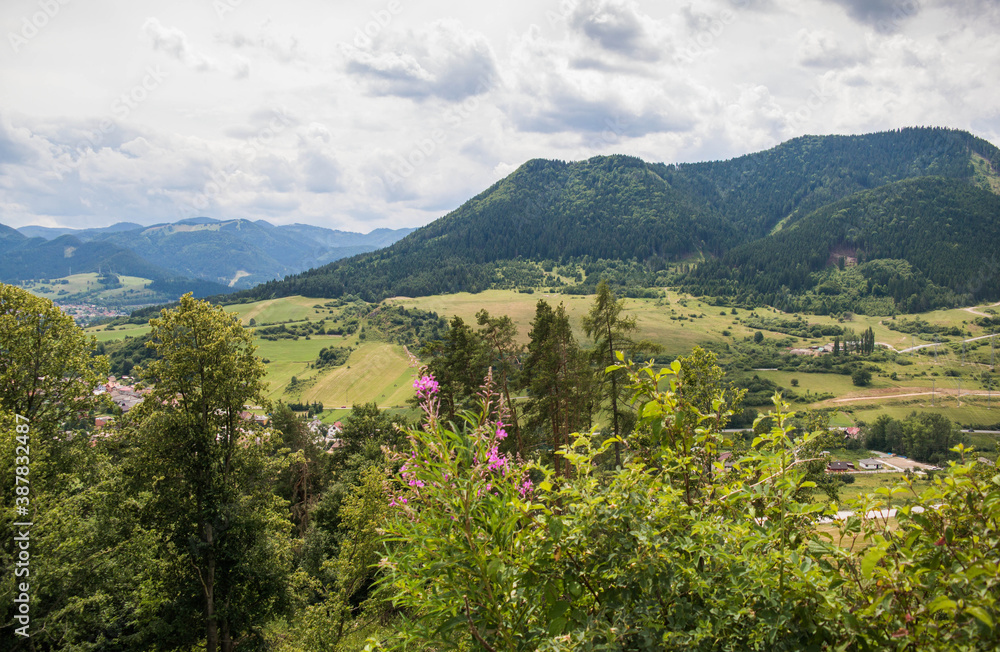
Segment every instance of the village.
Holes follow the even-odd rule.
[[[147,387],[138,387],[134,378],[127,376],[118,377],[110,375],[106,382],[96,387],[93,391],[94,396],[105,395],[122,415],[137,407],[153,390]],[[343,429],[340,420],[328,425],[316,418],[312,418],[305,423],[313,437],[314,443],[327,452],[343,447],[344,443],[340,436]],[[270,415],[259,414],[250,410],[261,411],[261,406],[247,406],[239,415],[241,420],[254,423],[265,428],[270,424]],[[94,416],[94,425],[95,435],[114,422],[116,417],[113,413]],[[300,418],[306,417],[307,412],[296,412]]]

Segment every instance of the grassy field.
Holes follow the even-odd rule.
[[[988,408],[984,405],[975,405],[964,402],[962,407],[957,407],[953,399],[943,406],[938,401],[933,408],[928,401],[915,402],[901,405],[892,403],[883,403],[856,408],[853,413],[855,418],[869,423],[873,421],[881,414],[886,414],[894,418],[900,419],[904,418],[914,411],[943,414],[957,424],[994,424],[1000,422],[1000,407],[995,404],[992,408]]]
[[[111,327],[111,331],[105,326],[98,326],[85,329],[86,333],[94,335],[98,342],[103,342],[122,339],[126,337],[135,337],[143,335],[150,331],[149,325],[130,325]]]
[[[797,394],[805,395],[808,390],[811,394],[824,393],[830,393],[836,396],[843,396],[858,390],[853,384],[850,376],[841,374],[826,374],[777,371],[754,371],[749,372],[762,378],[770,380],[782,387],[794,390]],[[875,388],[889,386],[893,383],[877,378],[873,378],[870,388]],[[798,387],[792,387],[792,379],[798,380]]]
[[[937,392],[933,411],[939,411],[958,423],[1000,423],[1000,406],[987,408],[986,398],[964,396],[960,407],[954,395],[960,378],[964,392],[984,391],[980,376],[986,366],[970,362],[976,357],[989,359],[989,340],[967,345],[964,367],[960,344],[940,345],[936,358],[932,349],[903,356],[910,364],[884,363],[868,388],[856,388],[848,375],[763,371],[749,372],[793,390],[801,396],[828,394],[857,400],[838,402],[827,400],[812,406],[836,408],[830,424],[847,427],[859,419],[871,422],[881,412],[900,418],[915,410],[931,410],[929,391],[933,384]],[[313,335],[310,339],[268,341],[258,339],[259,355],[269,360],[267,367],[272,399],[291,401],[321,401],[327,406],[345,406],[358,402],[375,401],[384,406],[402,406],[410,395],[414,370],[402,346],[381,342],[361,342],[355,337]],[[667,356],[686,355],[694,345],[742,342],[756,332],[736,321],[749,318],[749,310],[715,307],[669,290],[663,299],[625,299],[627,314],[636,318],[639,337],[662,345]],[[517,325],[519,341],[526,343],[536,304],[541,298],[553,304],[564,303],[578,339],[586,343],[581,321],[592,305],[593,297],[494,290],[474,294],[464,293],[415,298],[395,297],[387,302],[434,312],[449,320],[455,314],[474,325],[476,312],[484,308],[493,315],[509,315]],[[331,318],[339,311],[334,300],[290,297],[225,307],[247,325],[252,318],[257,326]],[[837,324],[861,331],[872,326],[877,340],[901,348],[921,339],[887,329],[892,318],[857,316],[842,324],[831,317],[809,315],[804,317],[812,324]],[[959,327],[975,336],[983,332],[971,323],[978,315],[960,309],[923,313],[920,318],[937,325]],[[347,363],[337,369],[310,369],[321,348],[332,345],[356,348]],[[112,331],[92,330],[101,341],[145,333],[149,327],[125,326]],[[830,338],[807,339],[793,338],[796,347],[827,343]],[[767,307],[753,311],[760,317],[790,317]],[[783,334],[764,332],[766,338],[786,338]],[[927,394],[892,399],[895,394]],[[792,388],[792,379],[798,379],[798,387]],[[975,309],[985,313],[986,305]]]
[[[896,486],[904,477],[904,473],[880,473],[878,474],[852,474],[854,482],[841,487],[839,492],[841,505],[862,495],[874,493],[878,488],[890,488]],[[931,486],[932,482],[927,479],[916,476],[913,481],[913,488],[918,493],[922,492]],[[912,504],[916,498],[915,494],[907,492],[893,499],[893,504]]]
[[[96,272],[84,274],[76,274],[46,282],[30,281],[20,284],[35,294],[54,301],[65,301],[71,298],[77,301],[102,305],[132,305],[166,300],[164,296],[146,289],[152,282],[150,279],[130,276],[118,276],[121,287],[104,290],[98,280],[99,276]]]
[[[238,315],[244,325],[248,325],[251,318],[259,325],[288,322],[303,321],[308,318],[313,319],[321,318],[332,314],[331,309],[323,305],[329,300],[307,298],[296,296],[279,299],[268,300],[247,304],[238,304],[225,307],[225,311]]]
[[[672,355],[687,355],[696,344],[750,336],[755,331],[733,323],[735,316],[727,310],[706,304],[691,297],[668,291],[665,299],[626,299],[626,313],[636,318],[639,338],[650,340],[663,346],[665,353]],[[582,326],[582,320],[592,306],[594,296],[554,295],[540,293],[528,294],[502,290],[491,290],[476,294],[464,293],[415,298],[398,297],[386,300],[408,308],[414,307],[435,312],[448,318],[457,315],[467,323],[475,324],[475,314],[484,308],[492,315],[509,315],[518,327],[519,341],[526,344],[537,301],[544,300],[553,305],[564,304],[576,337],[582,341],[586,339]],[[745,315],[747,310],[737,311]]]
[[[315,336],[309,340],[259,341],[258,354],[267,360],[268,381],[270,385],[269,399],[290,402],[322,402],[326,408],[346,408],[355,403],[376,402],[381,406],[403,406],[412,393],[412,385],[417,370],[411,366],[402,346],[381,342],[359,343],[356,338],[348,339],[337,336]],[[309,366],[316,358],[321,348],[333,345],[355,348],[344,365],[330,369],[314,369]]]

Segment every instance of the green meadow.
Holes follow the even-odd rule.
[[[980,377],[990,361],[990,339],[967,344],[964,356],[957,337],[942,338],[935,357],[934,347],[898,356],[898,361],[881,363],[868,388],[854,387],[850,376],[841,374],[753,370],[742,373],[762,377],[799,394],[796,410],[807,406],[831,408],[831,426],[851,426],[859,420],[870,421],[882,413],[902,418],[914,410],[939,411],[958,423],[989,424],[1000,423],[1000,403],[966,393],[987,391]],[[373,401],[384,407],[405,410],[417,369],[402,346],[388,342],[359,340],[358,336],[314,335],[295,339],[257,340],[259,355],[266,360],[271,399],[292,402],[322,402],[330,412],[324,418],[339,418],[351,404]],[[750,310],[722,308],[670,290],[660,299],[626,299],[626,312],[637,319],[638,337],[658,343],[669,356],[687,355],[695,345],[711,345],[716,349],[737,343],[744,347],[756,331],[736,321],[749,318]],[[553,304],[564,303],[580,342],[586,342],[581,323],[594,297],[496,290],[476,294],[464,293],[413,298],[395,296],[386,303],[433,312],[449,320],[456,315],[474,326],[477,312],[484,308],[493,315],[509,315],[518,327],[520,341],[526,344],[537,301],[543,299]],[[337,301],[296,296],[225,307],[246,325],[292,324],[333,318],[338,312]],[[802,315],[811,324],[837,324],[859,332],[871,326],[878,341],[900,349],[927,341],[888,329],[893,318],[855,315],[842,322],[828,316]],[[932,325],[958,327],[973,337],[986,333],[972,322],[979,316],[965,309],[932,311],[918,316]],[[354,348],[347,362],[339,367],[313,368],[320,349],[330,346]],[[148,326],[128,326],[90,328],[100,341],[148,333]],[[764,331],[765,337],[790,341],[797,347],[825,344],[833,338],[800,338]],[[793,317],[768,308],[752,311],[759,317]],[[965,393],[959,406],[956,394],[959,380]],[[935,407],[930,405],[931,387],[936,390]],[[823,401],[811,402],[809,396],[825,396]],[[991,306],[973,308],[981,314]]]

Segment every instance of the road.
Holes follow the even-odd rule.
[[[882,342],[876,342],[875,344],[889,349],[898,353],[906,353],[921,349],[940,345],[945,343],[929,343],[910,347],[903,349],[897,349],[890,344]],[[970,342],[997,336],[998,334],[990,334],[966,339],[960,341]]]

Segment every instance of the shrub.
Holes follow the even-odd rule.
[[[599,441],[594,434],[575,434],[559,453],[568,461],[568,473],[558,475],[547,465],[520,462],[501,455],[505,407],[487,383],[475,412],[465,414],[457,428],[440,422],[433,378],[418,381],[425,417],[422,429],[407,431],[412,449],[400,455],[401,469],[394,479],[380,584],[383,595],[405,614],[392,640],[369,645],[402,649],[567,650],[671,649],[708,650],[873,649],[996,649],[1000,641],[997,565],[1000,561],[1000,486],[972,464],[953,466],[920,495],[909,480],[847,505],[855,514],[837,523],[834,541],[814,527],[829,507],[807,501],[811,484],[797,458],[815,442],[816,434],[795,440],[786,407],[778,402],[768,421],[727,472],[716,459],[721,445],[730,445],[716,426],[720,415],[700,412],[678,392],[680,364],[664,370],[629,368],[645,443],[634,442],[631,457],[614,470],[602,470],[600,462],[614,440]],[[897,522],[855,515],[881,511],[905,491],[923,508],[898,507]],[[866,546],[835,545],[837,540],[866,541]]]

